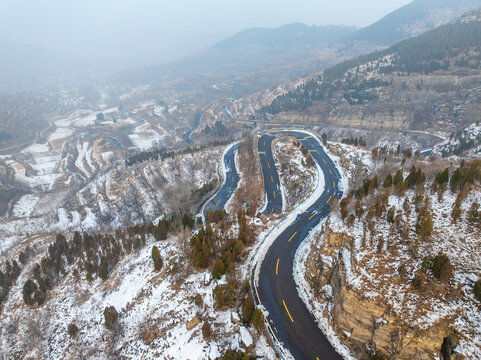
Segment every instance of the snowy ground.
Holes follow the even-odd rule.
[[[295,145],[296,140],[293,138],[275,140],[273,144],[274,149],[273,154],[277,169],[280,176],[283,199],[283,209],[292,209],[297,203],[306,198],[312,190],[315,174],[316,176],[315,167],[308,167],[306,164],[306,156],[303,155],[299,147]]]
[[[446,321],[461,334],[456,352],[463,355],[468,359],[478,359],[481,352],[481,334],[479,304],[474,298],[472,291],[473,283],[481,277],[481,263],[475,254],[481,243],[478,230],[468,225],[467,214],[473,201],[481,202],[481,189],[477,188],[471,191],[462,206],[462,215],[460,221],[453,225],[451,214],[456,197],[448,190],[440,197],[429,192],[434,223],[434,233],[430,241],[419,243],[419,256],[413,257],[411,252],[412,246],[416,241],[414,230],[417,218],[415,191],[410,191],[401,196],[381,188],[365,206],[366,214],[374,201],[387,191],[388,197],[387,209],[393,207],[396,213],[401,212],[404,223],[411,224],[408,240],[402,240],[398,231],[383,218],[376,218],[374,230],[368,230],[362,220],[356,219],[352,227],[348,227],[340,218],[338,212],[334,212],[326,225],[335,233],[344,233],[353,239],[352,247],[341,248],[336,250],[346,268],[346,280],[349,288],[357,292],[362,299],[372,299],[386,305],[394,316],[398,316],[405,323],[422,331]],[[318,253],[326,267],[331,267],[338,256],[327,256],[324,252],[325,246],[322,242],[322,232],[314,235],[304,245],[298,255],[298,282],[306,301],[310,304],[327,334],[333,334],[328,325],[328,315],[333,305],[330,285],[326,285],[320,291],[320,302],[315,299],[313,290],[303,278],[306,271],[305,264],[308,257]],[[412,280],[421,267],[422,259],[428,255],[435,256],[442,252],[448,256],[454,268],[454,275],[449,288],[427,274],[427,287],[421,294],[413,288]],[[358,174],[359,170],[344,159],[361,159],[365,164],[366,173],[376,168],[367,153],[363,155],[356,150],[351,149],[351,155],[343,154],[338,161],[344,164],[349,175]],[[406,198],[410,201],[410,214],[406,213],[403,205]],[[406,278],[402,278],[399,271],[402,264],[406,270]]]
[[[231,311],[214,311],[212,292],[216,285],[224,283],[225,279],[209,281],[208,271],[182,276],[185,264],[178,239],[170,237],[168,241],[154,243],[160,250],[165,265],[160,273],[154,272],[151,251],[153,240],[149,239],[146,247],[127,256],[115,269],[106,282],[95,278],[90,284],[84,279],[76,280],[70,272],[50,295],[46,303],[40,308],[26,308],[21,298],[21,288],[29,271],[24,272],[14,288],[1,316],[4,331],[0,335],[0,346],[4,357],[9,358],[20,351],[27,358],[35,358],[41,353],[48,358],[75,358],[80,354],[89,359],[103,359],[113,354],[122,359],[138,358],[149,359],[159,358],[174,359],[216,359],[228,349],[244,349],[251,344],[255,330],[237,325],[230,319],[239,317]],[[102,310],[107,306],[114,306],[119,313],[120,331],[114,332],[105,328]],[[201,320],[208,319],[214,334],[212,340],[205,340],[202,335],[202,322],[189,331],[186,323],[195,318]],[[275,356],[264,338],[255,344],[255,352],[272,360]],[[80,331],[76,339],[69,338],[67,326],[74,321]],[[200,294],[204,303],[199,307],[194,302],[195,294]],[[30,341],[34,331],[41,331],[43,336],[35,341]]]

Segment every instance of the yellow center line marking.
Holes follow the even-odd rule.
[[[230,193],[231,192],[231,188],[229,188],[228,193]]]
[[[235,181],[233,176],[232,178],[232,182],[234,182]]]
[[[309,219],[308,218],[309,222],[316,214],[317,216],[317,213],[315,211]]]
[[[269,161],[267,164],[269,169],[270,169],[270,166]]]
[[[275,191],[273,192],[274,198],[275,200],[276,197],[276,192]]]
[[[216,203],[216,206],[217,208],[220,202],[220,200]]]
[[[332,172],[330,168],[329,171],[332,176]]]
[[[334,181],[333,184],[334,189],[336,186]]]
[[[273,177],[271,175],[271,181],[273,184]]]
[[[290,242],[294,237],[297,233],[296,231],[291,237],[288,242]]]
[[[329,199],[328,199],[326,203],[329,203],[332,198],[332,194]]]
[[[270,215],[272,215],[272,214],[274,210],[274,208],[272,208],[271,211]]]
[[[280,259],[277,259],[276,271],[276,275],[278,275],[278,268]]]
[[[294,321],[290,313],[289,312],[289,311],[284,300],[283,299],[283,303],[287,313],[292,323],[293,321],[294,323]]]
[[[326,165],[326,162],[323,158],[323,161]]]
[[[316,360],[319,360],[318,356],[317,358],[316,356]]]

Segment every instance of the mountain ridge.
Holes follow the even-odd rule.
[[[349,44],[362,41],[370,42],[382,45],[390,45],[405,39],[422,34],[426,31],[455,20],[468,11],[481,6],[481,0],[457,0],[454,2],[451,0],[414,0],[414,1],[390,13],[371,25],[363,28],[352,34],[345,37],[342,41]]]

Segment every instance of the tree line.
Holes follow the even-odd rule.
[[[417,37],[400,42],[382,51],[378,51],[349,60],[343,62],[325,70],[322,75],[310,79],[284,94],[277,97],[268,105],[264,107],[259,111],[261,115],[269,114],[274,115],[281,112],[296,111],[304,111],[317,101],[330,98],[335,91],[343,91],[345,100],[352,105],[359,104],[377,99],[377,93],[370,90],[376,88],[389,85],[390,83],[379,79],[359,80],[358,76],[361,65],[372,64],[367,70],[378,70],[379,74],[405,73],[403,74],[418,73],[428,74],[441,69],[448,69],[451,64],[449,58],[455,58],[474,48],[479,49],[481,45],[481,22],[475,22],[467,23],[457,22],[441,26]],[[380,66],[380,60],[392,54],[389,65]],[[348,73],[350,69],[355,69],[355,74]]]

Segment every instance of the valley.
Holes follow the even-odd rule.
[[[249,360],[253,359],[474,360],[481,357],[481,264],[478,254],[481,217],[481,2],[477,0],[445,1],[415,0],[366,27],[292,24],[269,28],[255,27],[237,33],[177,61],[135,67],[94,75],[71,74],[53,86],[45,79],[7,80],[0,87],[0,355],[4,359],[130,359]]]

